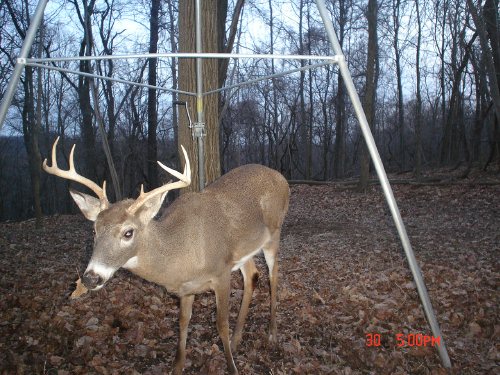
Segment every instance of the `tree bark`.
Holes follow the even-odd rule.
[[[499,133],[500,121],[500,53],[498,19],[498,0],[487,0],[481,12],[479,5],[477,8],[472,0],[467,0],[468,6],[477,30],[480,42],[486,73],[488,77],[489,88],[495,114],[495,118],[493,122],[492,131],[493,135],[492,150],[490,154],[489,161],[496,159],[500,163],[500,137]]]
[[[80,127],[80,131],[83,145],[82,150],[82,155],[84,162],[82,168],[82,174],[95,181],[97,180],[97,161],[95,155],[95,130],[93,124],[93,109],[91,105],[90,82],[90,78],[78,75],[78,95],[80,112],[82,117]],[[84,34],[80,46],[79,56],[91,55],[93,37],[90,25],[90,18],[94,10],[95,0],[91,0],[88,4],[86,0],[82,1],[84,9],[82,13],[76,0],[73,2],[79,18],[84,30]],[[87,73],[91,73],[90,65],[92,61],[80,60],[79,65],[80,72]]]
[[[204,112],[206,135],[204,139],[205,145],[205,181],[207,185],[220,176],[220,161],[218,115],[218,94],[211,94],[203,97],[202,103]],[[195,37],[195,0],[186,0],[179,3],[179,52],[195,52],[196,48]],[[217,21],[217,12],[218,2],[214,0],[203,0],[201,4],[202,47],[204,52],[218,52]],[[199,190],[198,155],[198,147],[193,139],[191,130],[186,116],[182,114],[179,118],[179,153],[181,144],[186,148],[191,162],[192,174],[192,181],[190,187],[182,190],[195,191]],[[179,59],[179,90],[196,93],[196,70],[195,59]],[[218,62],[214,59],[203,59],[202,78],[204,92],[218,88]],[[196,121],[197,105],[195,96],[180,95],[182,101],[186,101],[193,121]]]
[[[40,189],[41,159],[38,142],[41,117],[37,119],[35,113],[33,67],[26,66],[23,84],[24,96],[22,107],[22,124],[24,143],[28,157],[28,161],[34,212],[36,220],[36,225],[38,229],[42,226],[42,214],[40,194]],[[15,26],[17,32],[20,38],[24,38],[27,30],[23,28],[23,24],[16,13],[11,3],[6,1],[7,10]],[[38,50],[40,56],[41,54],[43,39],[43,21],[39,37]],[[22,6],[26,13],[20,16],[25,18],[29,21],[28,2],[25,0]],[[38,99],[36,108],[41,110],[41,103]],[[38,77],[38,84],[41,85],[40,77]]]
[[[345,163],[345,101],[346,89],[342,77],[339,73],[337,81],[338,84],[336,106],[336,114],[335,135],[333,161],[333,178],[340,178],[344,177]],[[339,17],[338,26],[339,30],[338,33],[339,43],[342,49],[345,35],[345,28],[347,21],[347,7],[346,0],[341,0],[339,3]]]
[[[376,91],[378,75],[378,38],[377,34],[378,12],[378,7],[377,0],[369,0],[367,12],[368,28],[368,52],[367,57],[366,80],[364,103],[364,108],[369,127],[373,129],[375,121],[375,113]],[[360,178],[358,187],[362,191],[366,191],[368,184],[370,160],[370,156],[365,141],[361,147],[360,164]]]
[[[157,154],[157,128],[158,124],[157,103],[157,93],[156,89],[148,88],[148,127],[147,150],[147,172],[149,189],[156,188],[159,184],[158,177]],[[150,21],[150,32],[149,53],[158,53],[159,26],[159,15],[161,0],[152,0],[151,4]],[[157,58],[150,58],[148,66],[148,85],[156,86],[157,82]]]
[[[398,120],[397,125],[399,132],[399,154],[401,170],[404,171],[406,163],[405,156],[406,147],[405,142],[405,128],[404,103],[402,83],[401,53],[399,43],[400,15],[399,16],[400,8],[400,0],[395,0],[393,3],[393,26],[394,28],[393,45],[395,56],[397,86],[397,97],[398,95],[397,106]]]

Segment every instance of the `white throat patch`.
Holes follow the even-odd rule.
[[[139,257],[135,256],[131,258],[121,267],[130,270],[137,268],[138,264],[138,258]]]

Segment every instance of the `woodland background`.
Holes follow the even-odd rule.
[[[464,176],[474,167],[498,172],[500,165],[500,112],[499,75],[500,69],[498,0],[340,0],[326,2],[386,168],[391,172],[412,172],[419,179],[425,169],[465,165]],[[27,67],[9,112],[0,140],[0,220],[18,220],[47,214],[71,212],[66,183],[41,172],[40,166],[56,136],[61,136],[59,160],[64,167],[71,144],[77,143],[76,160],[78,172],[98,182],[108,181],[108,194],[113,198],[137,195],[141,182],[151,189],[169,177],[159,174],[156,159],[178,167],[178,142],[187,146],[196,168],[196,154],[183,108],[172,104],[178,100],[187,100],[193,118],[195,105],[182,95],[51,70]],[[281,171],[289,179],[332,180],[356,176],[367,177],[368,163],[358,125],[336,66],[329,66],[273,79],[207,97],[207,181],[242,163],[257,162]],[[193,1],[172,1],[84,0],[51,1],[31,53],[33,57],[48,57],[192,51]],[[206,51],[309,54],[333,54],[314,3],[307,0],[284,1],[238,0],[223,1],[203,0],[204,47]],[[193,84],[192,59],[125,59],[121,60],[67,61],[48,65],[164,87],[186,89]],[[0,5],[0,88],[3,93],[37,2],[29,0],[1,0]],[[207,60],[204,69],[205,90],[304,66],[309,61],[281,60]],[[114,169],[102,150],[104,140],[108,142]]]
[[[335,65],[264,81],[207,98],[207,180],[240,164],[255,162],[271,166],[290,179],[308,180],[312,186],[291,184],[291,206],[284,225],[281,245],[277,348],[269,348],[265,342],[268,313],[267,275],[262,271],[245,329],[244,339],[235,359],[242,374],[360,374],[386,372],[396,374],[492,374],[500,363],[499,284],[500,210],[498,196],[500,161],[499,29],[497,0],[343,0],[326,2],[387,170],[452,360],[451,372],[441,367],[435,348],[423,346],[397,347],[395,334],[431,334],[380,188],[368,182],[369,165],[356,119]],[[91,224],[79,215],[64,215],[74,210],[67,194],[67,183],[41,172],[41,163],[58,135],[60,167],[66,165],[70,146],[75,142],[77,171],[100,183],[106,178],[110,197],[135,196],[142,182],[150,189],[170,177],[159,174],[155,160],[179,167],[178,144],[186,145],[194,162],[196,158],[185,113],[173,102],[188,99],[165,91],[83,78],[71,73],[27,68],[0,134],[0,324],[0,374],[164,374],[171,368],[177,337],[177,301],[163,289],[121,270],[101,291],[70,300],[71,285],[84,270],[92,249]],[[192,50],[192,1],[51,0],[31,55],[35,57],[77,56]],[[332,54],[315,6],[309,0],[228,1],[202,0],[207,51]],[[48,66],[87,72],[158,86],[193,90],[192,60],[126,59],[87,62],[69,61]],[[197,297],[188,342],[187,374],[220,374],[227,368],[214,324],[214,297],[207,292]],[[28,0],[0,0],[0,93],[4,91],[36,3]],[[206,61],[204,86],[209,89],[299,67],[309,61]],[[234,272],[231,317],[233,323],[242,293],[241,276]],[[114,184],[103,147],[108,142],[116,174]],[[367,347],[366,334],[381,334],[381,347]]]

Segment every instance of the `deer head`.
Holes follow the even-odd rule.
[[[92,181],[78,174],[75,169],[74,162],[74,156],[75,144],[71,149],[68,170],[62,170],[58,167],[56,155],[59,136],[52,146],[52,165],[48,166],[46,158],[43,163],[43,169],[48,173],[83,184],[94,192],[97,198],[87,194],[70,189],[71,196],[86,218],[94,222],[94,249],[92,257],[82,279],[85,287],[91,290],[100,289],[121,266],[126,268],[133,264],[139,248],[147,239],[149,222],[156,216],[168,191],[189,186],[191,173],[189,160],[185,148],[181,146],[185,161],[185,168],[182,174],[166,166],[158,161],[159,166],[180,180],[179,181],[163,185],[149,192],[145,193],[142,185],[139,197],[135,200],[129,199],[123,200],[114,204],[110,204],[106,195],[106,183],[104,182],[102,188]]]

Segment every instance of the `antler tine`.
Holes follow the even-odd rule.
[[[154,197],[160,194],[166,193],[171,190],[177,189],[189,186],[191,182],[191,172],[189,159],[185,148],[181,145],[185,161],[184,171],[182,174],[172,169],[157,161],[160,166],[169,173],[180,180],[172,183],[168,183],[153,190],[149,192],[145,193],[142,184],[141,187],[141,191],[139,196],[133,204],[127,210],[130,214],[134,214],[145,202]]]
[[[109,202],[106,195],[106,182],[104,181],[102,188],[91,180],[82,176],[77,173],[74,164],[74,152],[76,145],[73,145],[69,157],[69,169],[65,171],[58,167],[56,151],[58,142],[60,137],[57,137],[52,148],[52,166],[47,166],[47,159],[44,160],[43,165],[43,169],[48,173],[59,177],[77,182],[89,188],[96,194],[100,201],[101,209],[109,208]]]
[[[176,177],[180,180],[185,182],[189,185],[191,181],[191,175],[190,162],[185,149],[181,144],[181,149],[182,149],[185,161],[185,166],[184,171],[182,174],[166,166],[158,160],[157,162],[160,166],[162,168],[175,177]]]

